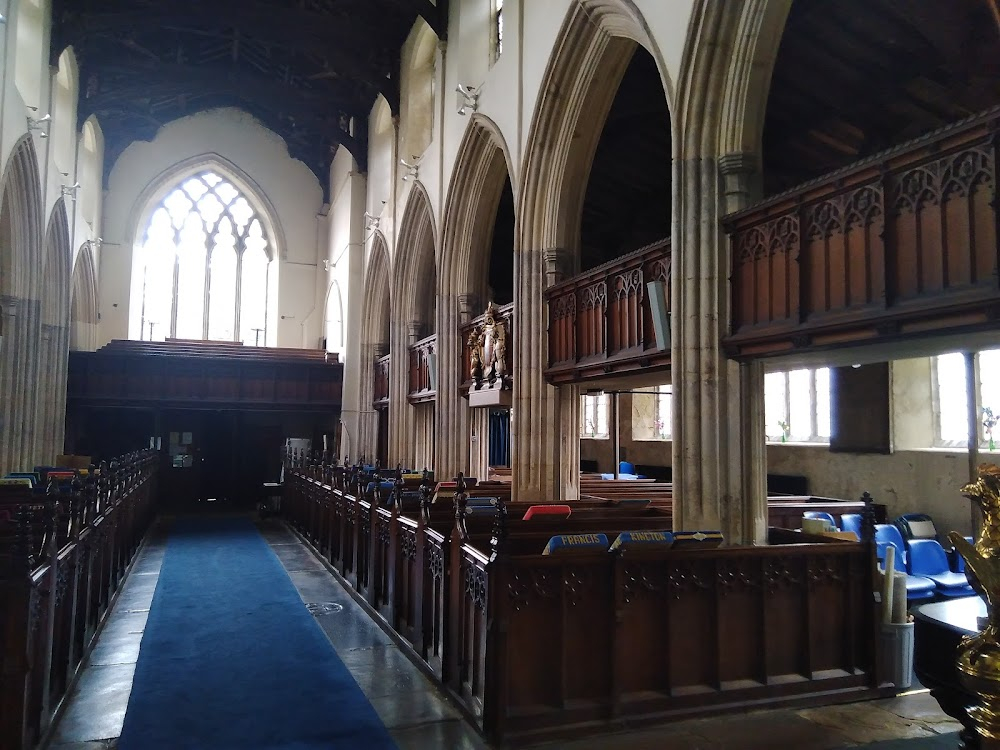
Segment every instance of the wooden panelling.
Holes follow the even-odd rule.
[[[553,383],[581,382],[592,378],[648,367],[669,368],[670,357],[669,346],[661,350],[657,344],[647,284],[654,280],[664,285],[665,310],[669,313],[670,244],[669,239],[653,244],[547,289],[549,361],[546,376]],[[669,331],[669,319],[664,324]]]
[[[27,750],[36,747],[51,722],[54,713],[91,648],[153,516],[152,502],[158,462],[154,452],[136,452],[117,459],[62,489],[51,483],[49,494],[21,493],[21,487],[4,487],[0,495],[0,698],[0,747],[9,750]]]
[[[836,452],[870,453],[887,454],[891,452],[892,443],[891,428],[891,379],[889,363],[876,363],[864,366],[831,368],[831,427],[830,450]]]
[[[734,357],[764,356],[833,345],[896,339],[917,332],[951,333],[993,327],[1000,302],[998,279],[997,148],[1000,107],[819,179],[724,219],[732,254],[732,322],[725,346]]]
[[[97,352],[70,352],[67,398],[71,404],[151,405],[276,408],[289,409],[340,408],[343,367],[336,359],[326,362],[322,352],[303,351],[301,356],[281,350],[258,350],[254,347],[233,347],[217,352],[209,345],[148,345],[144,342],[113,342]]]
[[[418,505],[404,506],[399,493],[389,503],[364,491],[372,477],[356,467],[300,466],[286,468],[285,516],[353,588],[373,616],[381,618],[489,737],[511,745],[594,727],[703,714],[709,708],[730,710],[815,699],[854,700],[882,694],[877,667],[877,607],[873,599],[874,546],[772,529],[769,546],[708,549],[630,549],[622,554],[583,551],[543,556],[540,552],[551,535],[600,531],[612,539],[622,529],[663,529],[671,526],[669,507],[632,510],[605,503],[578,503],[570,519],[520,519],[528,505],[498,501],[498,514],[469,513],[464,500],[432,502],[433,481],[423,482]],[[862,503],[799,503],[793,512],[820,507],[859,511]],[[476,494],[493,492],[481,484]]]
[[[408,399],[413,404],[433,401],[436,397],[436,379],[432,377],[432,373],[436,372],[437,336],[433,335],[422,339],[408,349],[409,362]]]
[[[375,359],[374,367],[374,389],[373,406],[379,407],[388,405],[390,394],[390,369],[391,355],[384,355]]]

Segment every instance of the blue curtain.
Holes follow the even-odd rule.
[[[510,410],[491,410],[489,416],[489,465],[499,467],[510,467]]]

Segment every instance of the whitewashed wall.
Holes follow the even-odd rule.
[[[152,142],[135,142],[122,153],[111,171],[105,202],[101,267],[101,342],[127,337],[129,330],[129,304],[141,304],[131,288],[133,250],[146,197],[176,165],[199,157],[216,155],[238,167],[250,179],[275,212],[273,220],[280,229],[276,320],[276,338],[268,341],[279,346],[317,348],[322,335],[324,299],[317,292],[317,261],[325,257],[326,235],[321,184],[303,162],[290,158],[283,140],[246,113],[233,109],[220,109],[187,117],[164,125]]]

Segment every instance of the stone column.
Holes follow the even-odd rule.
[[[68,327],[62,326],[56,326],[54,333],[54,381],[53,408],[54,420],[46,454],[42,459],[48,461],[55,461],[56,457],[64,452],[67,404],[69,344],[70,331]]]
[[[3,296],[0,300],[0,312],[3,316],[0,327],[3,337],[0,347],[0,475],[16,468],[14,464],[14,451],[18,439],[14,431],[15,389],[15,372],[20,344],[18,311],[20,300],[11,296]]]
[[[406,325],[406,338],[408,347],[414,346],[419,341],[423,338],[424,324],[420,321],[409,321]]]
[[[730,321],[729,246],[720,226],[721,210],[731,211],[747,205],[759,192],[755,161],[743,154],[716,160],[708,158],[680,159],[675,166],[675,207],[672,288],[672,374],[675,405],[673,453],[674,527],[680,529],[720,528],[729,540],[738,543],[765,543],[767,526],[765,489],[766,469],[763,422],[763,367],[759,364],[741,365],[726,358],[721,345]]]
[[[441,292],[438,299],[437,316],[438,345],[437,350],[437,390],[435,424],[435,471],[438,479],[450,479],[460,471],[469,472],[469,411],[468,404],[459,392],[462,363],[460,358],[465,343],[460,340],[459,328],[478,315],[478,296],[469,292],[457,294]]]
[[[577,498],[579,493],[579,400],[577,387],[556,388],[547,384],[543,373],[548,364],[547,311],[544,298],[544,290],[564,277],[572,254],[561,248],[521,250],[516,258],[517,268],[513,334],[515,355],[511,423],[513,492],[515,499],[545,502]]]
[[[0,462],[2,471],[18,470],[34,467],[36,456],[36,435],[45,428],[37,424],[39,379],[42,372],[40,365],[41,351],[40,302],[36,300],[5,297],[2,304],[5,316],[3,350],[0,367],[0,382],[4,407],[3,430],[0,434]]]

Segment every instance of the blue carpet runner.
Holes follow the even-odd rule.
[[[178,521],[173,527],[142,640],[130,699],[118,748],[122,750],[231,750],[273,749],[376,750],[397,748],[380,719],[304,604],[282,566],[249,519],[219,518]]]

